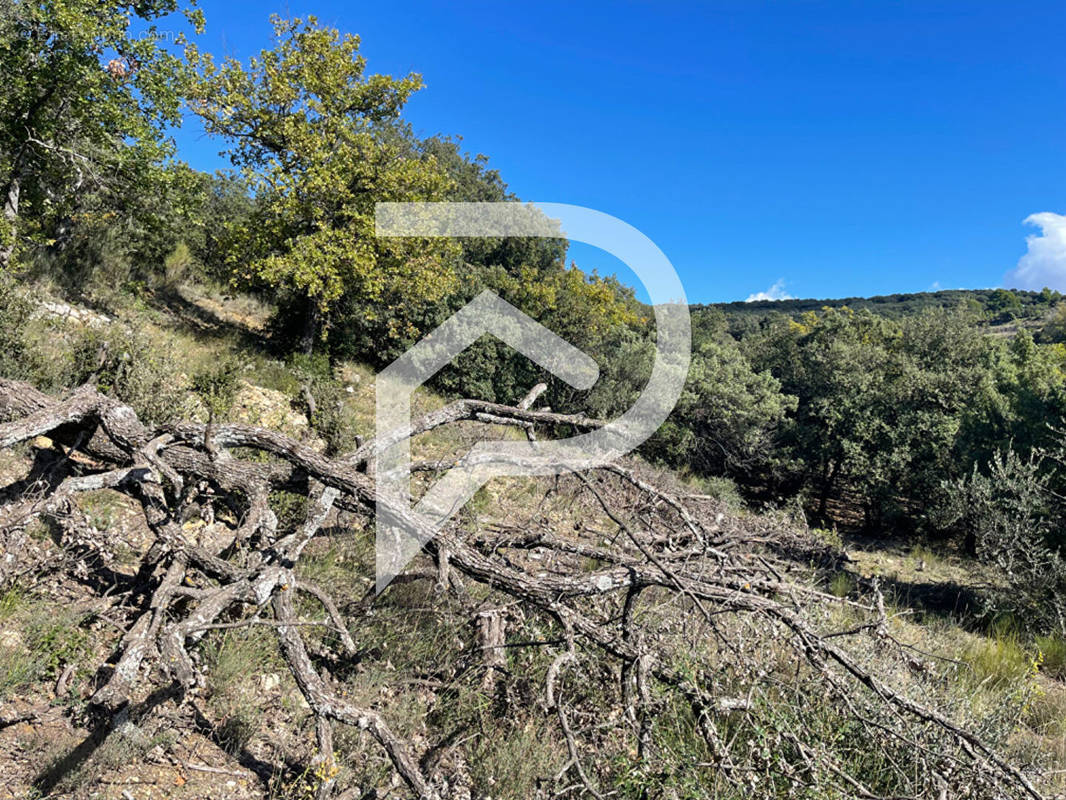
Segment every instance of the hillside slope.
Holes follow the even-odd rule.
[[[848,307],[855,310],[866,309],[890,318],[898,318],[932,308],[956,309],[960,308],[980,312],[998,321],[1014,318],[1024,319],[1041,317],[1062,298],[1058,292],[992,289],[958,289],[913,293],[901,293],[880,296],[819,299],[798,299],[740,301],[695,305],[691,308],[696,311],[705,308],[717,309],[729,315],[744,317],[759,317],[776,312],[794,316],[807,312],[817,312],[825,308]]]
[[[515,798],[569,796],[782,797],[910,796],[1033,797],[1060,790],[1066,755],[1066,648],[1039,655],[1006,630],[975,631],[965,603],[938,603],[935,596],[972,596],[990,578],[956,555],[841,541],[785,513],[757,513],[633,457],[622,468],[554,479],[498,480],[481,490],[449,530],[382,595],[373,596],[373,490],[353,448],[372,437],[373,375],[357,364],[318,365],[272,358],[257,332],[262,311],[241,297],[223,300],[192,288],[176,298],[108,310],[115,327],[94,328],[80,315],[38,316],[26,329],[35,368],[52,395],[7,380],[0,383],[3,453],[3,598],[0,602],[0,797],[260,798],[397,796]],[[512,407],[469,404],[430,417],[413,444],[428,475],[481,439],[530,433],[542,438],[591,421]],[[95,385],[122,396],[141,420],[89,389],[71,396],[61,377],[87,357]],[[151,481],[121,472],[152,441]],[[446,408],[443,399],[422,393],[418,413]],[[186,425],[140,422],[177,413]],[[266,598],[240,588],[269,581]],[[57,397],[87,403],[72,415]]]

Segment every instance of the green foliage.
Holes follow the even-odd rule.
[[[187,73],[181,61],[162,46],[152,21],[179,9],[177,0],[96,3],[83,0],[48,0],[36,4],[4,0],[0,5],[0,66],[6,79],[0,102],[0,193],[5,201],[0,266],[8,264],[14,245],[55,244],[71,217],[79,212],[83,198],[94,195],[134,198],[149,191],[154,170],[171,149],[164,135],[166,126],[178,123],[181,94]],[[203,23],[198,12],[186,12],[191,23],[198,28]]]
[[[333,455],[347,453],[355,449],[356,439],[356,425],[355,416],[347,406],[346,395],[335,381],[325,381],[320,380],[310,382],[308,389],[314,399],[315,409],[310,420],[312,428],[326,441],[326,454]]]
[[[1063,611],[1066,606],[1066,567],[1060,538],[1064,516],[1058,498],[1049,486],[1054,476],[1037,456],[1024,459],[1011,449],[994,456],[983,473],[975,466],[970,476],[946,484],[943,503],[936,511],[941,525],[961,530],[973,544],[977,557],[996,567],[1004,585],[988,592],[989,614],[1008,613],[1024,627],[1038,632],[1051,630],[1066,633]]]
[[[1056,679],[1066,681],[1066,635],[1059,634],[1037,636],[1034,641],[1036,647],[1041,655],[1041,671]]]
[[[502,800],[523,800],[536,795],[536,790],[546,779],[556,774],[565,761],[562,747],[545,728],[527,720],[521,724],[510,724],[505,720],[486,719],[482,722],[489,730],[489,735],[480,736],[471,749],[471,776],[474,788],[482,796],[498,797]]]
[[[1036,341],[1049,344],[1066,342],[1066,304],[1059,303],[1050,317],[1040,330]]]
[[[744,497],[735,481],[727,477],[719,476],[697,476],[693,482],[698,492],[706,495],[716,500],[728,509],[734,512],[741,512],[744,508]]]
[[[0,376],[11,378],[24,378],[29,373],[27,360],[30,356],[24,336],[25,326],[31,315],[31,305],[12,276],[6,270],[0,270]]]
[[[88,633],[82,628],[83,616],[21,594],[14,590],[8,590],[0,600],[0,616],[7,636],[0,644],[0,698],[6,699],[24,690],[35,682],[54,678],[62,667],[70,663],[78,663],[88,652],[90,640]]]
[[[192,375],[191,380],[192,389],[200,398],[214,419],[222,419],[232,406],[240,386],[240,365],[235,359],[229,358],[214,362],[200,371]]]
[[[299,383],[299,396],[293,400],[306,409],[311,428],[325,440],[327,454],[332,455],[348,452],[354,449],[356,440],[356,424],[355,415],[348,406],[346,394],[334,378],[328,356],[322,353],[309,354],[294,353],[287,359]]]
[[[1016,290],[986,289],[982,290],[950,290],[877,296],[865,298],[855,297],[832,299],[798,299],[723,303],[692,307],[696,315],[706,310],[717,310],[726,314],[732,331],[757,329],[760,320],[779,314],[795,317],[808,312],[819,312],[826,308],[850,308],[855,311],[866,309],[885,318],[898,319],[936,309],[976,314],[985,320],[1004,321],[1000,318],[1004,310],[1019,318],[1037,318],[1046,314],[1048,309],[1060,303],[1062,296],[1059,292],[1048,289],[1038,292]]]
[[[171,291],[191,278],[195,269],[196,263],[189,246],[181,240],[164,260],[164,286]]]
[[[778,430],[789,413],[796,411],[796,399],[782,394],[780,382],[766,370],[757,373],[743,356],[737,343],[720,327],[716,330],[707,328],[705,316],[703,327],[697,327],[688,380],[676,407],[649,447],[650,452],[670,463],[685,464],[699,474],[750,476],[769,463]]]
[[[612,279],[586,273],[574,266],[568,268],[561,262],[547,262],[537,267],[527,263],[474,267],[462,291],[450,297],[438,313],[441,321],[484,289],[489,289],[596,360],[604,374],[619,365],[616,349],[618,341],[629,341],[630,331],[643,338],[645,322],[628,291]],[[623,410],[619,393],[600,390],[598,402],[578,393],[492,337],[482,337],[436,377],[433,387],[447,395],[471,396],[506,403],[518,402],[537,382],[546,381],[550,387],[543,402],[559,410],[595,409],[596,413],[609,406]],[[634,392],[642,383],[616,388]]]
[[[742,342],[755,370],[769,370],[780,382],[782,392],[797,397],[796,413],[782,426],[778,491],[787,494],[799,491],[816,498],[816,514],[824,519],[829,501],[843,495],[858,499],[870,526],[903,528],[937,497],[945,477],[962,478],[975,463],[987,460],[1002,442],[1013,439],[1023,452],[1029,452],[1047,442],[1046,420],[1066,410],[1061,369],[1054,354],[1036,346],[1024,330],[1008,343],[982,335],[968,314],[931,310],[896,322],[844,308],[804,314],[797,322],[780,316]]]
[[[103,392],[130,405],[146,425],[155,425],[178,419],[189,414],[187,398],[178,383],[178,369],[172,354],[156,344],[143,332],[116,324],[98,328],[86,328],[77,335],[72,347],[71,384],[76,385],[91,381]]]
[[[228,282],[232,276],[228,259],[238,245],[241,234],[247,225],[254,209],[255,205],[248,182],[241,175],[224,172],[217,172],[212,175],[200,174],[199,193],[193,213],[187,217],[188,227],[183,231],[182,238],[187,241],[196,266],[211,281]]]
[[[1020,299],[1014,292],[1001,288],[992,291],[985,304],[988,312],[993,321],[1007,321],[1015,318],[1022,310],[1022,304]]]
[[[270,507],[276,514],[278,521],[278,530],[290,532],[300,526],[306,520],[307,506],[307,495],[293,493],[280,490],[270,492],[269,501]]]
[[[819,498],[818,515],[825,516],[826,504],[839,484],[858,474],[868,480],[874,476],[859,466],[866,456],[876,456],[875,443],[879,434],[888,432],[888,426],[879,423],[880,412],[892,410],[888,402],[885,365],[888,360],[886,344],[895,333],[888,322],[868,313],[856,314],[849,309],[826,309],[822,315],[806,314],[797,322],[782,319],[746,344],[756,369],[768,369],[780,382],[783,391],[798,398],[795,414],[784,433],[783,442],[791,458],[787,468],[793,485],[809,485]]]
[[[322,381],[329,380],[332,376],[332,367],[328,353],[301,353],[297,352],[287,355],[286,363],[290,370],[297,376],[298,380],[313,380]]]
[[[963,655],[963,661],[968,669],[963,674],[965,681],[975,687],[980,687],[996,691],[1003,691],[1017,685],[1033,672],[1034,658],[1026,649],[1016,634],[1001,631],[996,633],[990,638],[982,638],[969,645]]]
[[[254,704],[259,691],[258,677],[265,672],[285,669],[277,651],[276,640],[263,630],[252,627],[227,632],[208,638],[202,648],[203,661],[208,680],[207,689],[210,707],[217,721],[215,733],[226,750],[232,754],[242,751],[259,729],[263,721],[262,711]]]
[[[230,157],[251,183],[257,201],[251,218],[233,229],[229,261],[234,279],[243,284],[275,291],[283,307],[279,319],[295,318],[304,328],[299,333],[301,348],[308,352],[338,314],[381,323],[392,338],[414,334],[416,314],[454,288],[458,246],[449,240],[379,239],[374,234],[374,202],[444,199],[452,184],[431,155],[416,149],[397,118],[406,101],[422,84],[418,75],[401,78],[366,74],[359,39],[319,25],[315,18],[286,20],[272,17],[276,46],[250,59],[246,67],[231,58],[217,66],[213,58],[191,46],[186,53],[200,76],[191,90],[192,104],[208,132],[231,141]]]
[[[32,274],[48,278],[73,295],[120,299],[119,293],[155,288],[173,289],[176,284],[200,272],[201,266],[190,247],[204,236],[205,177],[178,162],[143,163],[136,186],[128,186],[120,193],[98,188],[81,192],[74,207],[60,219],[48,223],[49,236],[26,262]]]
[[[855,590],[856,586],[854,578],[850,573],[844,571],[835,573],[829,583],[829,593],[837,597],[842,598],[849,597]]]

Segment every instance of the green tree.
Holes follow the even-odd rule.
[[[784,488],[788,491],[804,490],[814,492],[817,516],[825,517],[828,504],[841,487],[849,486],[862,476],[865,457],[873,453],[873,443],[883,434],[886,423],[878,412],[884,408],[887,357],[886,342],[897,332],[894,324],[867,311],[857,313],[846,307],[804,313],[798,321],[779,317],[764,333],[748,342],[746,348],[756,371],[769,370],[781,383],[782,391],[797,398],[797,409],[781,436],[788,458]]]
[[[696,316],[693,327],[693,350],[688,379],[674,411],[649,445],[652,452],[666,462],[685,466],[702,475],[725,475],[748,482],[765,480],[777,443],[777,435],[787,415],[796,410],[796,398],[782,393],[780,382],[766,370],[757,372],[743,355],[737,343],[726,331],[727,324],[723,316],[704,311]]]
[[[431,154],[415,147],[399,116],[407,99],[422,86],[418,74],[401,78],[367,74],[359,38],[319,25],[314,18],[285,20],[272,16],[276,45],[251,59],[246,67],[232,58],[217,66],[211,56],[190,47],[186,53],[201,77],[191,92],[193,106],[209,132],[230,141],[229,157],[248,179],[258,202],[252,216],[235,234],[229,262],[236,280],[277,293],[282,319],[299,318],[299,347],[307,353],[337,318],[353,316],[382,321],[389,339],[414,333],[419,312],[446,295],[455,287],[459,245],[448,240],[376,239],[373,231],[375,201],[443,200],[453,185]]]
[[[964,474],[975,458],[965,432],[1003,403],[995,377],[996,344],[977,327],[974,315],[941,309],[931,309],[903,320],[885,345],[884,378],[880,395],[869,407],[875,417],[877,434],[858,460],[858,488],[866,500],[870,522],[904,530],[921,525],[928,504],[935,498],[945,477]]]
[[[24,259],[28,267],[39,273],[46,273],[70,291],[77,293],[123,290],[156,285],[174,270],[166,263],[182,246],[202,250],[198,245],[207,231],[216,227],[205,224],[206,177],[178,161],[148,165],[138,176],[126,175],[138,190],[116,191],[117,187],[102,187],[79,194],[63,215],[47,226],[50,231],[47,241]]]
[[[1020,315],[1022,308],[1021,300],[1015,293],[1006,289],[1000,288],[995,290],[987,297],[986,304],[990,317],[993,321],[1000,322],[1008,321]]]
[[[1059,343],[1066,342],[1066,304],[1058,304],[1050,314],[1046,322],[1039,331],[1038,340],[1042,343]]]
[[[869,526],[899,530],[929,524],[927,510],[938,502],[946,480],[962,480],[976,464],[985,464],[1009,442],[1025,457],[1049,443],[1048,422],[1059,419],[1064,409],[1062,357],[1055,348],[1038,346],[1024,329],[1009,341],[984,335],[971,313],[932,308],[897,321],[836,308],[802,315],[798,321],[778,317],[743,343],[756,371],[768,368],[781,383],[783,392],[798,397],[797,409],[782,427],[783,480],[777,487],[782,493],[801,491],[809,496],[819,517],[825,515],[833,498],[861,508]]]
[[[1003,582],[986,590],[987,611],[992,615],[1009,613],[1019,625],[1036,632],[1066,634],[1066,565],[1063,536],[1064,511],[1061,492],[1054,490],[1062,485],[1061,460],[1057,455],[1048,460],[1034,454],[1024,458],[1010,447],[994,454],[988,464],[974,465],[971,474],[944,484],[941,501],[935,511],[942,526],[956,529],[964,536],[977,557],[996,569]]]
[[[4,205],[0,227],[0,268],[8,266],[20,245],[48,238],[55,221],[69,217],[73,205],[86,193],[105,190],[115,194],[144,193],[153,168],[171,151],[164,133],[168,125],[177,124],[185,75],[181,61],[162,46],[151,21],[179,9],[177,0],[139,0],[135,2],[98,2],[94,0],[46,0],[34,3],[0,0],[0,63],[5,85],[0,97],[0,201]],[[203,25],[199,12],[185,12],[196,27]],[[134,21],[148,26],[134,34]]]
[[[462,249],[462,278],[448,295],[424,307],[413,328],[424,331],[438,325],[483,290],[491,290],[594,358],[606,377],[620,360],[616,350],[629,335],[646,337],[649,311],[634,300],[633,292],[609,276],[600,276],[566,264],[566,240],[523,237],[478,237],[457,241]],[[550,385],[543,401],[560,410],[590,410],[607,415],[626,409],[619,392],[628,391],[629,385],[611,394],[597,389],[591,397],[572,389],[496,339],[486,335],[461,354],[433,380],[436,389],[442,393],[509,402],[516,401],[542,380]],[[412,151],[431,156],[452,181],[446,199],[469,201],[519,201],[484,157],[461,152],[461,139],[434,137],[411,144]],[[337,353],[383,365],[414,344],[416,334],[391,338],[383,319],[342,312],[335,326],[339,335],[330,340]],[[631,383],[634,390],[641,388],[647,379]]]

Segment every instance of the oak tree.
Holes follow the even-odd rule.
[[[48,223],[67,215],[80,195],[103,189],[126,193],[147,191],[152,171],[171,150],[165,129],[179,122],[180,101],[185,75],[181,59],[168,50],[153,21],[180,10],[178,0],[145,0],[101,3],[94,0],[46,0],[34,3],[0,0],[0,67],[6,84],[0,96],[0,202],[4,206],[0,228],[0,269],[10,264],[20,245],[49,235]],[[187,9],[185,14],[197,30],[203,25],[198,11]]]
[[[338,311],[387,321],[388,336],[411,334],[417,309],[444,296],[455,285],[458,247],[447,240],[379,239],[374,236],[374,203],[384,201],[439,200],[445,197],[452,183],[431,154],[416,148],[399,115],[409,97],[423,85],[415,73],[401,78],[367,73],[358,37],[319,25],[315,17],[288,19],[272,17],[276,45],[243,63],[231,58],[220,63],[191,46],[186,53],[200,78],[191,92],[192,105],[209,134],[221,136],[229,143],[228,155],[250,182],[258,203],[255,212],[235,230],[229,264],[236,282],[272,292],[286,317],[299,317],[300,348],[308,353],[327,330]]]

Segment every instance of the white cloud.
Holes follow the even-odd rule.
[[[785,283],[784,279],[779,279],[765,291],[754,293],[748,296],[745,302],[784,300],[793,299],[791,295],[784,290]]]
[[[1016,288],[1036,290],[1046,287],[1066,292],[1066,216],[1048,212],[1042,212],[1030,215],[1024,223],[1037,226],[1041,229],[1041,235],[1031,235],[1026,237],[1028,252],[1020,258],[1016,267],[1005,276],[1004,283],[1008,286]]]

